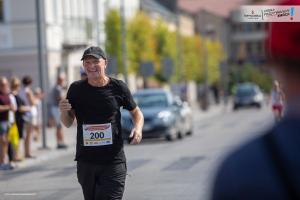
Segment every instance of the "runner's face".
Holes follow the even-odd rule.
[[[83,62],[83,65],[88,78],[92,79],[101,77],[105,76],[106,60],[102,58],[98,59],[94,57],[90,56],[86,58],[85,58]]]

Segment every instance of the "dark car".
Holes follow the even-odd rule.
[[[180,107],[178,106],[172,93],[163,89],[146,89],[136,92],[133,96],[136,102],[140,108],[144,116],[143,138],[154,138],[163,137],[168,140],[172,140],[176,138],[176,137],[180,138],[184,135],[180,131],[181,126],[180,123],[181,122]],[[122,130],[124,139],[128,138],[133,125],[131,117],[129,112],[122,110]]]
[[[254,107],[261,108],[261,107],[263,103],[263,94],[260,89],[256,84],[252,83],[241,83],[243,84],[238,84],[236,89],[236,93],[234,97],[234,102],[233,109],[236,110],[242,107]]]

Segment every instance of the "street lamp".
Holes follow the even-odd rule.
[[[204,63],[204,88],[203,99],[202,108],[205,110],[207,110],[209,106],[208,94],[209,90],[208,85],[209,87],[208,72],[208,54],[207,39],[215,33],[215,29],[213,25],[211,24],[207,24],[204,29],[203,33],[204,39]]]
[[[125,12],[125,8],[124,1],[126,0],[119,0],[121,1],[120,4],[121,23],[121,34],[122,51],[123,69],[123,74],[125,82],[126,83],[128,84],[127,69],[127,54],[126,37],[126,29]]]
[[[36,0],[35,4],[36,8],[36,16],[37,44],[38,58],[39,78],[40,85],[43,92],[45,93],[47,92],[47,88],[48,72],[47,65],[45,59],[44,43],[45,39],[45,35],[43,31],[44,26],[44,22],[42,17],[41,14],[41,7],[44,6],[43,1],[37,0]],[[42,117],[43,121],[42,126],[42,147],[43,149],[47,149],[46,131],[47,108],[47,98],[43,98],[42,103]]]
[[[100,37],[99,24],[99,13],[98,0],[94,0],[93,2],[94,6],[94,10],[95,24],[96,34],[95,32],[96,40],[96,45],[99,46],[100,44],[100,40],[99,35]]]
[[[176,1],[175,19],[176,27],[176,39],[177,57],[177,66],[178,66],[177,70],[178,82],[179,82],[179,84],[183,77],[182,76],[182,68],[181,63],[182,65],[182,60],[181,53],[182,55],[181,48],[181,44],[180,21],[180,14],[178,6],[178,1]]]

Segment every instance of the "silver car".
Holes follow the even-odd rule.
[[[143,138],[154,138],[163,137],[168,140],[172,140],[176,138],[180,138],[184,135],[181,115],[182,109],[175,100],[175,99],[172,93],[163,89],[145,89],[137,92],[133,95],[134,98],[141,110],[144,116]],[[122,110],[122,130],[124,139],[128,138],[133,125],[129,112]]]

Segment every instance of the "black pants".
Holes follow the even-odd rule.
[[[77,164],[77,174],[78,180],[81,185],[83,191],[84,199],[87,200],[121,200],[124,192],[125,182],[127,171],[126,163],[113,164],[109,164],[105,165],[82,162],[78,161]]]
[[[8,148],[8,157],[10,162],[13,161],[14,155],[14,151],[13,146],[9,141]]]

